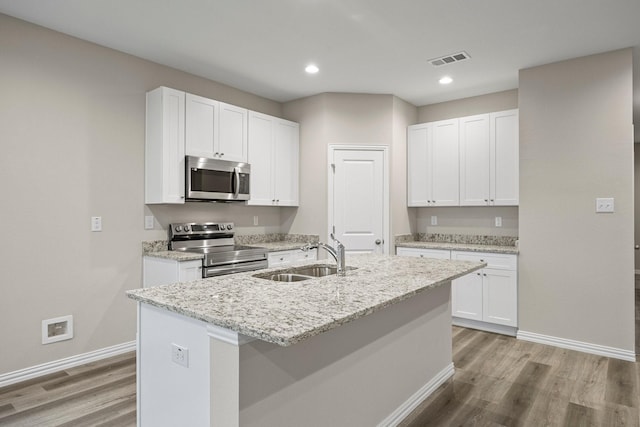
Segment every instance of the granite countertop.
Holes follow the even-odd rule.
[[[148,256],[158,258],[168,259],[178,261],[202,260],[204,258],[204,254],[200,253],[186,252],[165,250],[163,251],[149,252],[144,254],[144,256]]]
[[[460,251],[483,252],[491,253],[510,254],[518,254],[519,250],[516,246],[496,245],[462,243],[440,242],[414,241],[410,241],[408,242],[396,243],[396,247],[416,248],[425,249],[457,250]]]
[[[288,346],[406,299],[422,291],[438,286],[483,267],[485,263],[391,256],[371,255],[355,255],[347,257],[347,265],[357,269],[348,271],[345,277],[330,276],[292,283],[278,282],[251,277],[257,272],[242,273],[162,286],[127,291],[127,296],[132,299],[238,332],[247,336],[284,346]],[[286,270],[281,268],[272,268],[258,273]],[[325,264],[320,261],[310,264]]]

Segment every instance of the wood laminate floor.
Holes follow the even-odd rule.
[[[639,364],[523,341],[510,337],[463,328],[453,327],[454,376],[416,409],[401,425],[405,427],[428,426],[636,426],[640,427]],[[0,426],[135,426],[136,395],[135,382],[135,354],[127,354],[60,372],[0,389]]]
[[[119,356],[73,368],[27,381],[0,388],[0,426],[50,427],[59,426],[71,427],[94,426],[136,426],[136,372],[135,353],[131,352]]]

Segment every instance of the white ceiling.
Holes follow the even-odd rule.
[[[324,92],[352,92],[393,94],[418,106],[518,87],[518,70],[566,59],[628,47],[635,47],[635,122],[640,124],[640,24],[640,0],[221,0],[0,0],[0,12],[106,46],[201,76],[281,102]],[[427,59],[465,50],[472,58],[468,61],[436,68]],[[321,67],[317,75],[308,75],[302,70],[309,61]],[[440,86],[437,81],[445,73],[455,80],[448,86]]]

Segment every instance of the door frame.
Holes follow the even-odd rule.
[[[341,150],[348,151],[380,151],[383,155],[383,250],[383,254],[389,255],[390,251],[390,226],[389,183],[390,179],[389,170],[389,145],[356,145],[328,144],[328,151],[327,164],[328,180],[327,195],[328,215],[326,240],[328,244],[333,244],[330,235],[333,231],[334,217],[333,211],[334,207],[334,182],[333,163],[334,153]]]

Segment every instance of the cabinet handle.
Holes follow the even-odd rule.
[[[483,273],[483,276],[485,277],[488,275],[485,273]]]
[[[219,154],[220,153],[216,152],[214,153],[214,157],[219,156]]]
[[[480,259],[480,262],[484,262],[484,259]]]
[[[475,273],[479,276],[482,274],[480,273]]]
[[[220,157],[224,156],[224,153],[220,153]]]

